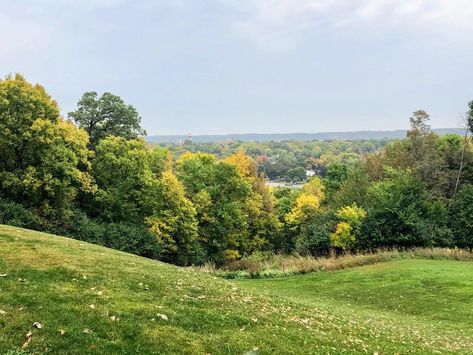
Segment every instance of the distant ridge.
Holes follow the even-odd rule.
[[[271,134],[261,133],[215,135],[194,135],[191,139],[195,142],[213,142],[236,141],[281,141],[294,140],[298,141],[321,140],[348,140],[371,139],[397,139],[406,137],[406,130],[381,131],[369,130],[364,131],[330,132],[306,133],[277,133]],[[152,135],[145,138],[148,142],[157,143],[176,143],[188,139],[188,135]],[[464,134],[464,129],[460,128],[440,128],[432,130],[441,135],[451,133]]]

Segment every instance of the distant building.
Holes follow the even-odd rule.
[[[316,172],[312,170],[305,170],[306,176],[309,177],[307,178],[312,177],[316,175]]]

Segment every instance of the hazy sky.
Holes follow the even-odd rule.
[[[41,83],[58,102],[64,114],[73,109],[84,91],[109,91],[122,97],[138,109],[149,134],[199,134],[265,132],[308,132],[406,128],[411,111],[422,108],[431,114],[433,127],[457,127],[460,114],[466,110],[467,101],[473,99],[473,0],[154,0],[69,0],[0,0],[0,75],[19,71],[31,81]]]

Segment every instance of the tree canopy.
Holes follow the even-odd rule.
[[[77,110],[69,113],[68,115],[78,126],[86,131],[89,135],[90,147],[95,148],[98,144],[100,140],[108,136],[113,136],[122,137],[126,139],[133,139],[147,134],[141,126],[141,118],[135,108],[131,105],[126,104],[119,96],[106,92],[99,97],[97,93],[92,91],[84,93],[78,104]]]

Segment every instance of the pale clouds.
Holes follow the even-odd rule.
[[[375,30],[375,34],[382,35],[387,31],[410,32],[415,31],[432,33],[455,40],[469,39],[473,33],[473,0],[467,0],[258,0],[246,1],[222,0],[226,3],[243,11],[247,15],[240,20],[235,27],[243,33],[263,42],[276,38],[287,43],[292,40],[299,40],[303,34],[314,30],[325,31],[329,30],[348,31],[355,29]]]
[[[53,34],[52,28],[48,25],[26,19],[13,19],[7,15],[0,14],[0,56],[13,55],[17,56],[26,54],[30,55],[39,50],[49,45],[52,39]]]

